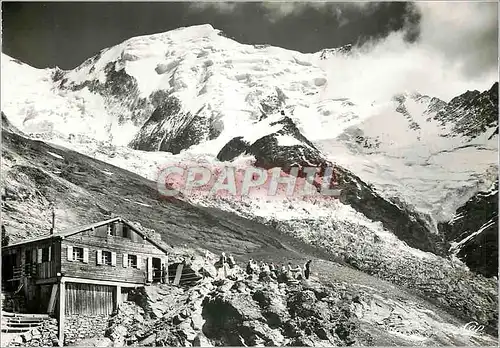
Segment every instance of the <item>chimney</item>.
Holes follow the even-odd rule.
[[[54,205],[51,205],[51,208],[52,218],[50,232],[51,235],[54,234],[55,220],[55,214]]]

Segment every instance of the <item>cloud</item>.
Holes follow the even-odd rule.
[[[192,11],[199,11],[199,12],[207,10],[213,10],[220,13],[225,14],[230,14],[237,10],[241,3],[233,2],[193,2],[189,4],[189,9]]]
[[[490,88],[493,83],[498,80],[498,30],[497,3],[465,3],[421,2],[411,9],[419,14],[417,39],[412,43],[407,40],[408,33],[416,30],[414,21],[409,20],[407,26],[399,31],[391,33],[384,38],[371,40],[354,49],[353,55],[349,57],[333,57],[323,63],[323,67],[327,72],[329,84],[324,94],[325,98],[345,96],[359,101],[371,102],[375,100],[386,100],[397,93],[418,91],[420,93],[438,97],[446,101],[468,90],[484,90]],[[409,18],[416,13],[408,13]]]
[[[263,2],[255,3],[258,10],[269,22],[274,23],[286,18],[294,17],[298,22],[306,11],[315,10],[322,13],[329,13],[338,30],[346,31],[359,30],[359,41],[361,46],[355,49],[355,54],[349,58],[335,57],[323,64],[330,78],[329,93],[340,96],[349,94],[354,98],[372,99],[388,98],[403,91],[416,91],[447,100],[470,89],[485,90],[498,80],[498,2],[426,2],[406,3],[398,7],[395,3],[375,2],[334,3],[324,2]],[[222,2],[202,3],[193,3],[192,9],[200,11],[208,9],[229,15],[235,12],[242,12],[245,3],[234,2],[228,3]],[[371,30],[362,34],[362,27],[369,21],[376,24],[365,26]],[[394,14],[400,17],[394,19]]]
[[[340,14],[336,8],[338,8],[337,4],[324,1],[308,2],[270,2],[255,3],[257,6],[258,4],[263,11],[266,19],[273,23],[289,16],[297,16],[309,9],[315,9],[319,11],[327,10],[340,16]],[[241,2],[197,2],[190,4],[189,8],[193,11],[200,11],[211,10],[223,14],[229,14],[240,10],[247,2],[239,1]]]
[[[472,77],[496,70],[498,62],[498,2],[437,2],[433,3],[421,2],[416,5],[422,16],[420,23],[420,44],[430,50],[435,50],[441,53],[451,64],[458,64],[466,75]]]

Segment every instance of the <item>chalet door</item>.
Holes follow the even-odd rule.
[[[153,277],[152,281],[155,282],[161,282],[162,274],[162,262],[160,258],[152,258]]]
[[[6,287],[6,290],[11,291],[12,291],[14,287],[11,280],[14,276],[14,271],[16,256],[15,254],[7,254],[2,256],[2,285]]]

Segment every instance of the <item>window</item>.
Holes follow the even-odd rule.
[[[102,251],[102,264],[108,265],[112,265],[112,260],[111,252],[107,251]]]
[[[32,255],[33,255],[32,251],[31,249],[27,249],[26,251],[25,249],[25,264],[29,264],[33,263]]]
[[[129,235],[130,234],[129,227],[125,225],[123,225],[123,228],[122,232],[123,232],[122,236],[125,238],[130,238]]]
[[[73,260],[83,262],[84,256],[84,249],[79,247],[73,247]]]
[[[137,256],[135,255],[128,255],[128,267],[130,267],[137,268],[138,264],[137,263]]]
[[[50,248],[48,247],[46,247],[42,249],[42,262],[49,262],[50,260]]]

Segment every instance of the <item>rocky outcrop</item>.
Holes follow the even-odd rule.
[[[206,117],[201,113],[202,109],[194,115],[189,112],[183,111],[181,103],[175,96],[169,96],[166,92],[158,91],[151,97],[153,105],[157,105],[148,120],[144,123],[139,131],[129,145],[135,149],[147,151],[163,151],[177,154],[191,146],[196,145],[204,141],[216,138],[222,130],[221,126],[217,121],[215,117]]]
[[[489,90],[482,92],[475,90],[466,92],[461,95],[454,98],[446,105],[439,110],[434,118],[444,124],[449,122],[453,124],[452,132],[447,136],[456,136],[460,135],[473,138],[483,133],[489,129],[496,129],[498,126],[498,82],[495,82]],[[493,132],[498,132],[498,130],[493,130]]]
[[[272,283],[266,287],[250,282],[235,282],[232,288],[235,292],[227,293],[217,290],[209,294],[204,302],[203,315],[206,320],[203,330],[205,336],[216,341],[216,345],[266,345],[277,346],[288,345],[293,346],[342,345],[370,345],[370,336],[361,332],[357,318],[350,309],[350,301],[346,298],[334,293],[333,289],[306,283],[290,286],[284,284]]]
[[[287,345],[369,345],[371,341],[370,335],[362,331],[358,320],[352,310],[352,296],[339,294],[333,289],[311,282],[293,284],[259,281],[255,278],[245,278],[240,272],[238,277],[233,280],[205,280],[181,292],[170,286],[148,287],[141,291],[143,304],[139,306],[131,302],[125,303],[111,320],[106,336],[112,340],[114,345],[199,346]],[[152,304],[157,302],[160,315],[153,319],[150,315]],[[145,311],[143,307],[145,302],[150,303]]]
[[[487,192],[479,192],[456,211],[454,218],[448,222],[439,224],[439,228],[451,245],[451,252],[456,253],[457,257],[464,261],[470,269],[487,277],[497,276],[498,272],[498,179]]]
[[[234,138],[223,147],[217,156],[220,161],[229,161],[242,154],[252,154],[255,158],[254,166],[268,169],[278,167],[284,172],[290,172],[291,168],[296,167],[302,168],[307,167],[320,168],[319,174],[324,175],[324,168],[333,167],[333,173],[330,184],[341,190],[339,198],[341,202],[349,205],[369,218],[376,221],[381,221],[385,227],[411,246],[425,251],[429,251],[439,254],[445,254],[444,242],[440,236],[432,232],[430,223],[422,216],[405,206],[396,204],[383,197],[353,173],[344,168],[329,162],[317,148],[300,132],[291,118],[285,116],[278,121],[270,123],[271,126],[278,125],[282,126],[279,130],[263,137],[250,144],[241,137]],[[280,145],[278,140],[280,136],[287,136],[297,140],[297,145],[289,146]],[[320,184],[314,182],[315,186],[319,189]]]
[[[351,54],[352,48],[353,48],[351,44],[346,44],[346,45],[336,48],[334,48],[324,49],[320,51],[320,59],[323,60],[330,58],[334,56],[347,56]]]

